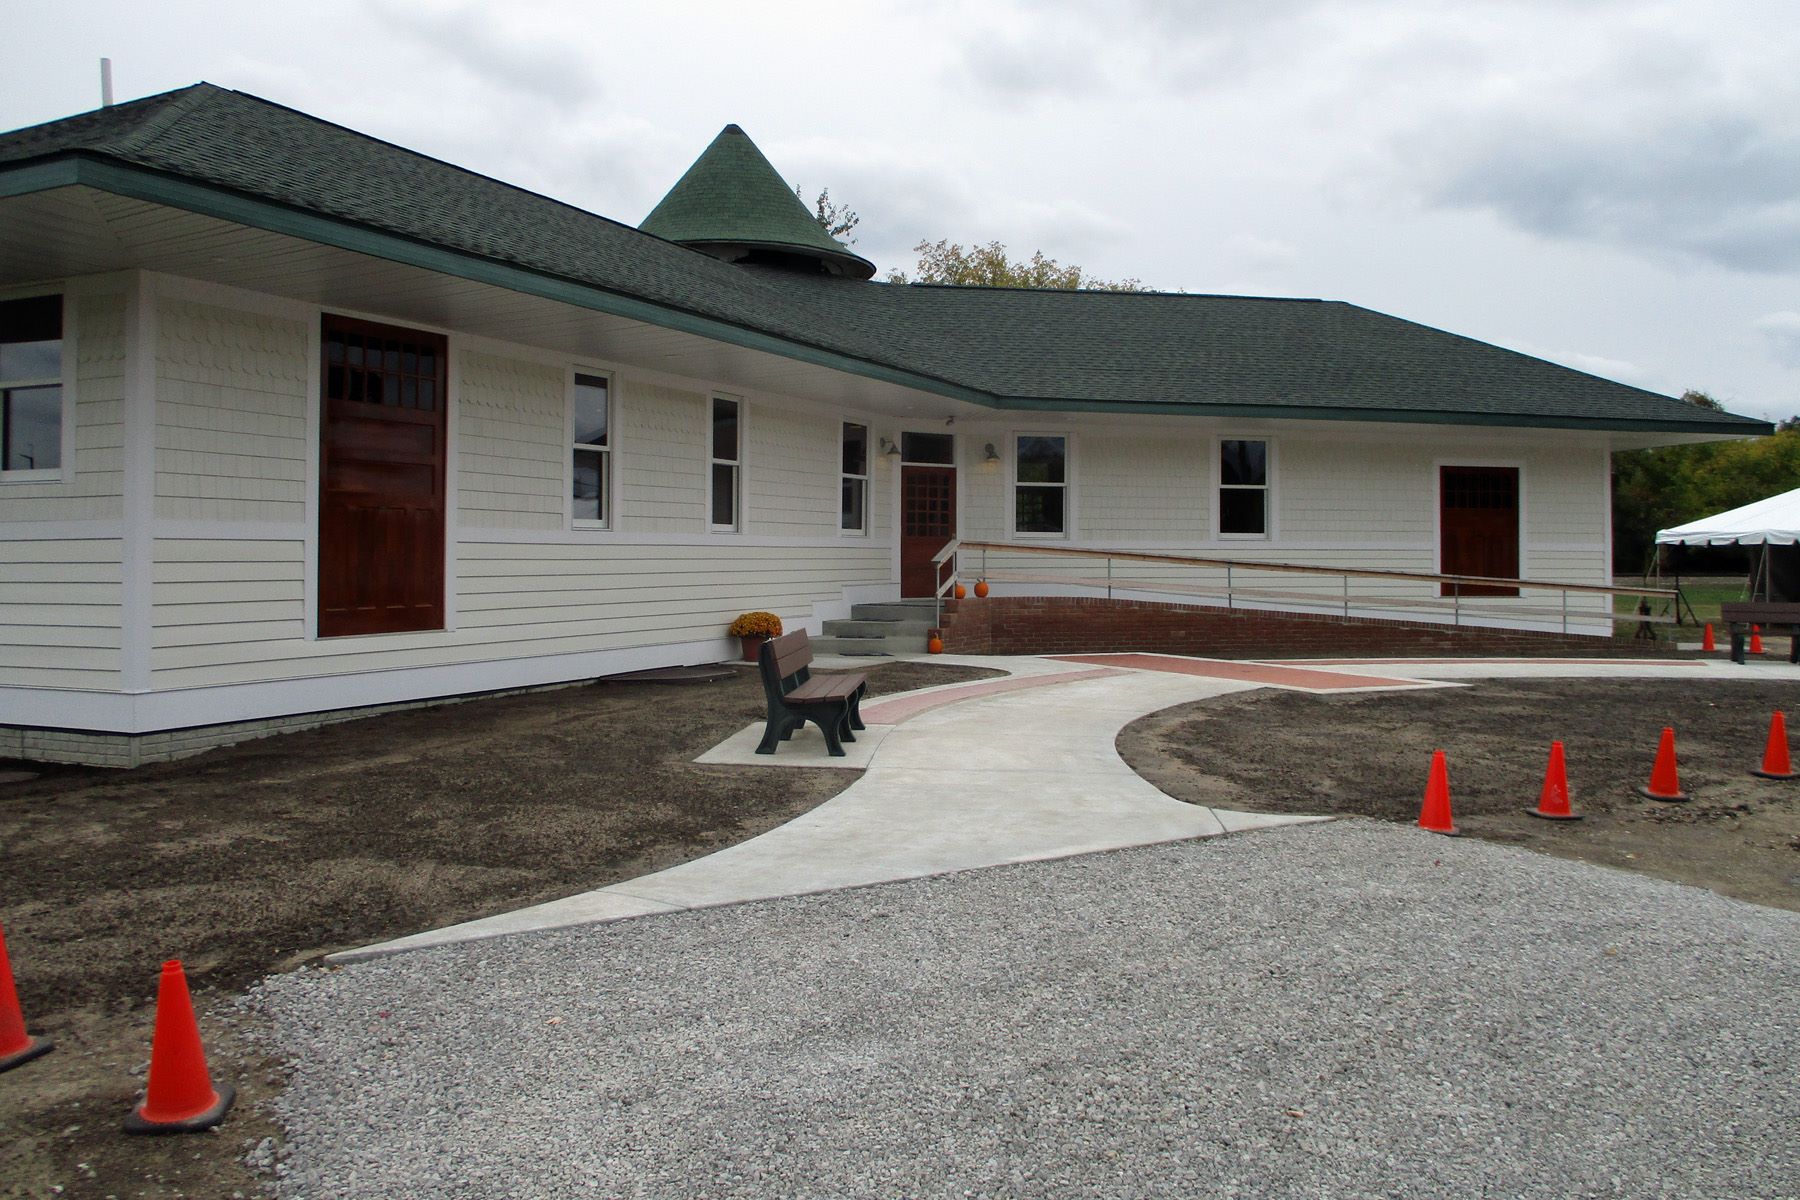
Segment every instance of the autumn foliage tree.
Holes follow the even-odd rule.
[[[995,287],[1140,292],[1148,290],[1137,278],[1109,282],[1086,274],[1077,264],[1063,265],[1036,250],[1029,259],[1011,260],[1005,245],[997,240],[967,248],[944,239],[936,242],[922,241],[913,248],[919,256],[915,274],[898,271],[889,273],[888,282],[898,284],[912,283]]]

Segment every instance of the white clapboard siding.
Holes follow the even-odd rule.
[[[747,420],[747,475],[744,486],[749,519],[748,532],[774,536],[828,535],[837,532],[840,512],[841,426],[839,420],[762,405],[755,406]]]
[[[457,548],[456,627],[454,631],[307,640],[303,633],[304,599],[303,545],[296,541],[159,539],[154,587],[153,683],[157,687],[186,687],[579,653],[719,638],[734,615],[752,608],[771,609],[795,624],[810,618],[816,605],[841,603],[845,587],[887,584],[891,571],[887,547],[862,541],[816,546],[582,544],[463,540]]]
[[[478,352],[459,353],[461,394],[458,409],[458,522],[466,527],[544,531],[562,528],[564,517],[566,376],[563,368],[534,361]]]
[[[65,318],[74,332],[74,429],[72,446],[64,446],[67,479],[57,482],[0,484],[0,519],[8,522],[102,520],[117,520],[122,514],[123,444],[123,404],[125,381],[125,297],[110,294],[70,295],[65,302]]]
[[[122,590],[121,543],[116,539],[0,540],[0,687],[117,688],[120,680],[121,610]]]
[[[709,459],[710,406],[706,395],[642,382],[628,376],[618,382],[619,439],[615,452],[615,468],[619,476],[618,528],[635,533],[694,533],[706,529],[705,490]]]
[[[155,514],[162,519],[301,522],[306,518],[308,323],[295,319],[170,298],[157,300]]]

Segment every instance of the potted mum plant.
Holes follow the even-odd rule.
[[[762,643],[783,633],[782,623],[777,615],[764,611],[754,611],[740,614],[728,628],[728,635],[740,638],[743,652],[743,662],[757,662]]]

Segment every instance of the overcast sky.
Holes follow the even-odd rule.
[[[5,1],[0,11],[0,128],[35,123],[97,106],[99,57],[111,56],[119,100],[206,80],[238,88],[636,225],[724,124],[740,123],[791,183],[847,202],[862,216],[855,249],[884,268],[911,267],[918,240],[1003,241],[1019,256],[1035,249],[1104,277],[1135,277],[1161,289],[1342,299],[1671,394],[1702,388],[1741,413],[1775,419],[1800,412],[1800,14],[1792,3],[1547,0],[1507,3],[1113,0],[863,3],[464,3],[406,0],[291,5]]]

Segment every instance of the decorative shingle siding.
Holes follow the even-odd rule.
[[[564,523],[566,378],[563,368],[478,351],[460,353],[458,520],[467,529],[556,530]]]
[[[698,533],[706,528],[705,492],[710,428],[707,395],[626,379],[620,384],[620,434],[615,456],[620,479],[619,528],[632,533]]]
[[[838,419],[780,409],[770,404],[757,404],[749,411],[745,486],[749,533],[776,536],[828,536],[837,532],[839,523],[840,425]]]
[[[156,516],[176,520],[303,522],[306,516],[308,328],[299,320],[167,298],[158,303],[156,361]]]

